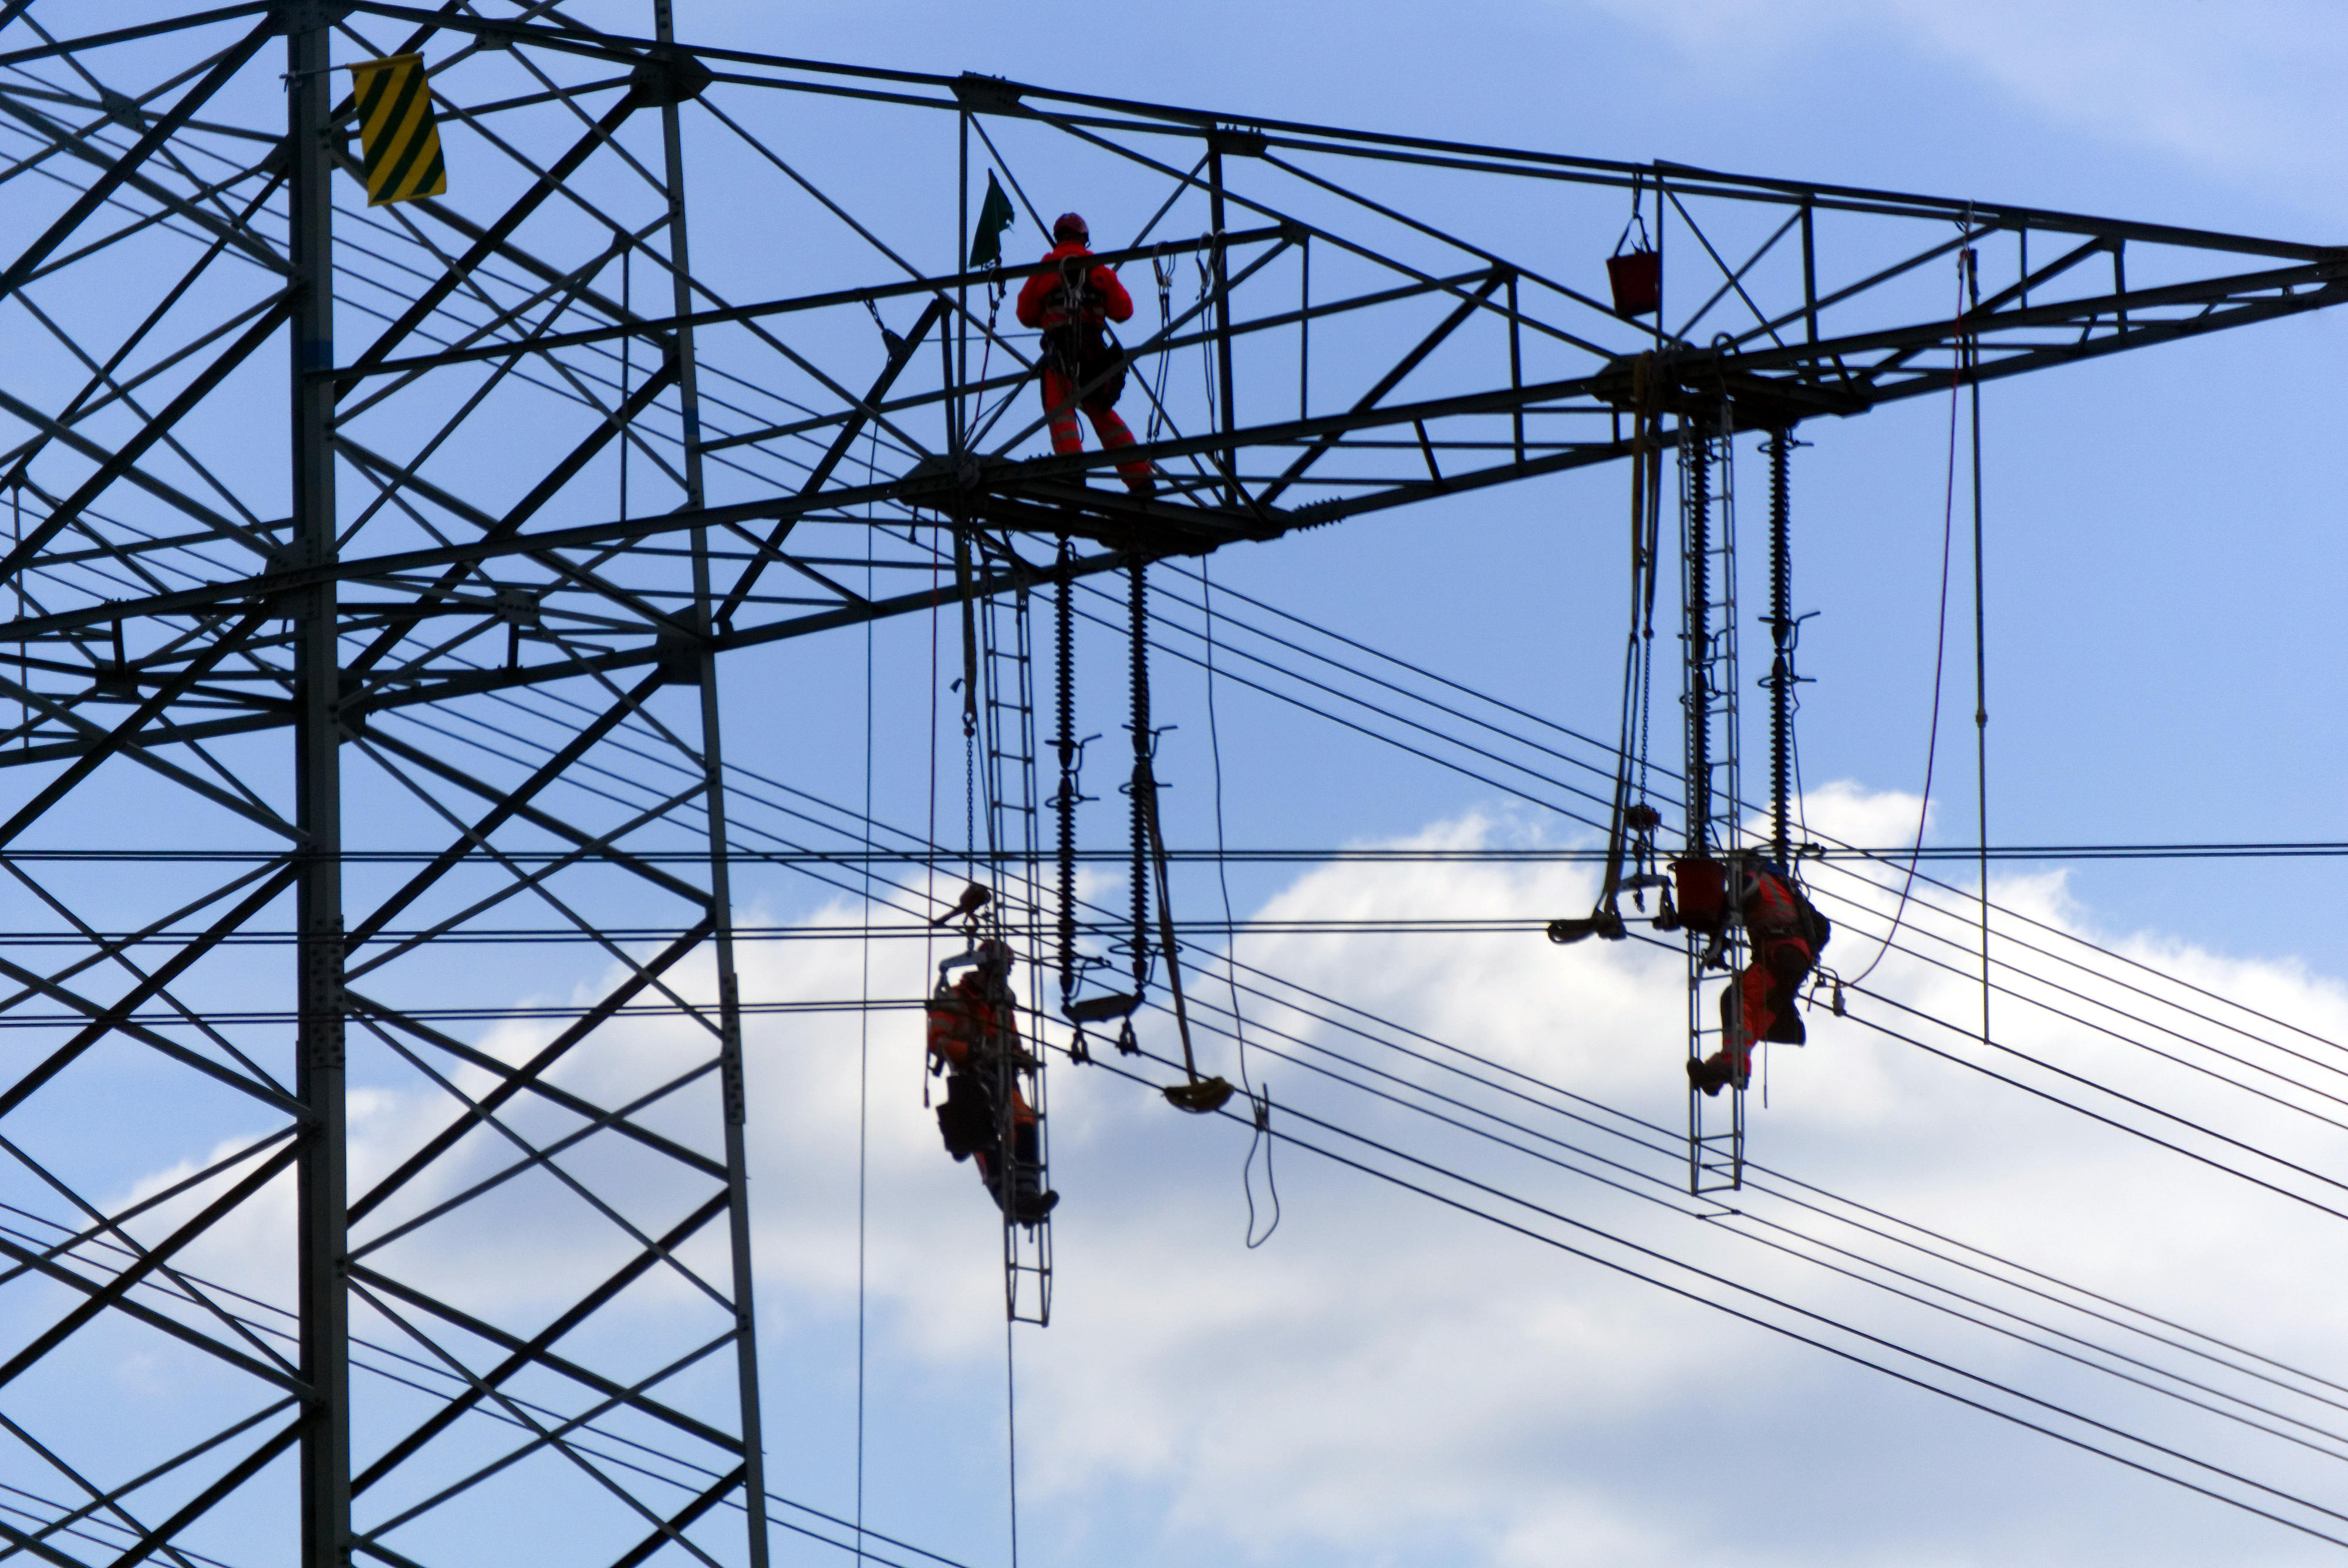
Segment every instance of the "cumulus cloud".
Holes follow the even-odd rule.
[[[1838,925],[1828,965],[1855,979],[1898,913],[1905,935],[1835,1017],[1818,998],[1808,1047],[1774,1049],[1749,1099],[1751,1184],[1697,1202],[1685,1194],[1684,956],[1660,942],[1549,945],[1529,923],[1589,907],[1591,869],[1546,861],[1316,866],[1269,900],[1240,945],[1251,1081],[1272,1090],[1282,1223],[1262,1250],[1242,1245],[1244,1123],[1180,1116],[1141,1085],[1064,1062],[1052,1069],[1057,1297],[1053,1327],[1021,1331],[1022,1469],[1031,1518],[1136,1563],[1217,1557],[1465,1563],[2058,1562],[2109,1548],[2145,1561],[2297,1560],[2290,1534],[1717,1313],[1693,1295],[2319,1526],[2322,1518],[2062,1413],[2068,1409],[2287,1491],[2321,1493],[2347,1420],[2319,1377],[2337,1377],[2330,1227],[2348,1199],[2335,1182],[2348,992],[2302,967],[2212,954],[2159,933],[2101,934],[2056,873],[1997,878],[1992,950],[2008,964],[1983,1046],[1972,895],[1920,882],[1901,908],[1902,868],[1828,861],[1809,878]],[[873,1462],[936,1468],[984,1436],[1002,1352],[1000,1231],[974,1176],[945,1158],[922,1100],[919,1011],[757,1014],[748,1038],[756,1238],[769,1377],[829,1376],[857,1302],[860,1120],[865,1295],[881,1377],[945,1388],[949,1418]],[[744,995],[760,1005],[922,996],[934,954],[919,939],[747,945]],[[512,1241],[531,1264],[488,1270],[462,1245],[415,1265],[506,1292],[574,1274],[596,1228],[558,1192],[537,1196],[558,1219]],[[632,1020],[564,1081],[601,1099],[643,1091],[704,1047],[681,1020]],[[1836,785],[1806,802],[1812,831],[1838,841],[1896,842],[1915,830],[1918,799]],[[378,1089],[354,1118],[357,1161],[372,1172],[449,1113],[436,1093]],[[1239,1076],[1218,954],[1194,954],[1193,979],[1210,1068]],[[1416,846],[1464,850],[1527,841],[1524,826],[1473,816],[1431,827]],[[836,1403],[778,1385],[805,1443],[848,1440]],[[1529,922],[1507,934],[1313,930],[1397,919]],[[541,1031],[495,1036],[504,1060],[528,1055]],[[2268,1429],[2265,1434],[2156,1392],[2178,1393]],[[1169,1025],[1150,1016],[1144,1043],[1169,1052]]]

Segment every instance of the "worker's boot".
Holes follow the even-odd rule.
[[[1686,1062],[1686,1070],[1692,1088],[1700,1090],[1708,1097],[1716,1097],[1728,1080],[1729,1072],[1724,1055],[1716,1054],[1700,1060],[1692,1058]]]
[[[1057,1192],[1041,1189],[1038,1169],[1023,1161],[1014,1163],[1010,1177],[1008,1200],[998,1189],[996,1195],[998,1203],[1012,1221],[1030,1226],[1042,1222],[1058,1202]]]

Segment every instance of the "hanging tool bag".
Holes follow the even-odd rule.
[[[1044,364],[1068,377],[1082,390],[1097,378],[1106,377],[1100,385],[1081,392],[1080,405],[1088,407],[1114,407],[1121,396],[1127,377],[1127,362],[1121,345],[1105,325],[1095,323],[1075,323],[1046,328],[1043,336]]]
[[[1833,928],[1831,921],[1810,901],[1802,888],[1789,882],[1787,885],[1792,893],[1797,913],[1798,935],[1810,948],[1814,960],[1830,940]]]
[[[988,1093],[973,1074],[959,1070],[948,1075],[945,1099],[934,1109],[944,1147],[956,1162],[968,1160],[974,1153],[993,1148],[995,1140],[995,1119]]]
[[[1726,867],[1722,861],[1709,858],[1687,858],[1668,862],[1674,879],[1678,918],[1684,927],[1704,934],[1716,934],[1725,929],[1729,911],[1726,883]]]

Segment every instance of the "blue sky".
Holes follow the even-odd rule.
[[[1055,1326],[1017,1331],[1023,1561],[1428,1565],[2316,1562],[2320,1549],[2293,1535],[1308,1156],[1282,1156],[1281,1232],[1250,1251],[1240,1129],[1179,1119],[1130,1084],[1067,1068],[1054,1086],[1061,1295]],[[2319,5],[1559,4],[1069,7],[679,0],[682,36],[822,60],[961,71],[1258,116],[2041,205],[2313,241],[2339,233],[2337,69],[2348,23]],[[2321,315],[1994,386],[1985,397],[1993,836],[2003,842],[2338,839],[2336,407],[2348,324]],[[975,1565],[1006,1561],[1004,1366],[993,1213],[967,1171],[946,1163],[919,1099],[917,1027],[903,1014],[757,1020],[749,1043],[768,1428],[778,1490],[840,1514],[863,1497],[874,1525]],[[2013,1095],[1849,1022],[1821,1020],[1812,1050],[1777,1055],[1757,1160],[2333,1376],[2329,1222]],[[1588,733],[1612,733],[1619,646],[1621,473],[1574,475],[1226,552],[1214,580]],[[1803,758],[1819,823],[1859,843],[1893,842],[1916,820],[1931,704],[1949,407],[1926,400],[1807,428],[1796,471],[1797,608],[1821,612],[1806,634]],[[1345,939],[1302,934],[1250,940],[1249,963],[1669,1125],[1681,1112],[1677,973],[1632,949],[1554,951],[1533,936]],[[1223,685],[1210,725],[1197,670],[1160,661],[1169,836],[1237,846],[1578,844],[1573,825]],[[2001,871],[1995,891],[2018,910],[2337,1039],[2348,1012],[2329,862],[2154,862]],[[725,679],[728,757],[840,801],[872,787],[881,816],[915,828],[927,810],[959,815],[959,747],[932,730],[932,626],[915,619],[736,655]],[[1416,1145],[1555,1205],[1551,1241],[1583,1221],[2062,1397],[2107,1398],[2066,1370],[1785,1262],[1726,1228],[1664,1215],[1329,1088],[1268,1057],[1281,1102]],[[1544,917],[1587,905],[1587,878],[1558,869],[1242,868],[1230,884],[1242,916]],[[829,287],[862,263],[736,190],[716,153],[694,173],[695,265],[745,299]],[[929,270],[947,270],[953,145],[936,115],[842,122],[856,139],[785,149],[855,172],[843,198],[929,236]],[[917,995],[928,983],[910,945],[753,944],[743,966],[753,1000]],[[1437,181],[1428,209],[1521,244],[1526,263],[1594,288],[1620,220],[1484,210]],[[1933,834],[1962,844],[1972,820],[1968,582],[1958,576]],[[2127,1081],[2199,1109],[2199,1082],[2034,1014],[2014,1037],[2085,1078]],[[1143,214],[1092,165],[1016,153],[1044,210],[1084,209],[1106,232]],[[823,888],[748,870],[736,883],[746,922],[859,919]],[[2321,1163],[2338,1151],[2292,1119],[2225,1101],[2212,1115],[2231,1134]],[[1085,727],[1116,735],[1122,670],[1110,630],[1084,638]],[[597,980],[592,958],[523,977],[469,962],[467,994],[544,998]],[[385,1086],[356,1112],[363,1161],[434,1108]],[[1963,984],[1894,960],[1881,989],[1942,1013],[1972,1005]],[[1250,1004],[1251,1024],[1358,1049],[1288,998]],[[616,0],[578,13],[633,33],[649,7]],[[868,1328],[863,1456],[855,1448],[860,1305]],[[1185,913],[1211,911],[1221,890],[1195,875],[1177,885]],[[2285,1457],[2275,1472],[2333,1497],[2325,1468]],[[2229,1460],[2254,1444],[2192,1429],[2199,1451]],[[497,478],[502,429],[461,460]],[[2116,1394],[2114,1420],[2170,1418]],[[1114,793],[1090,828],[1114,843]]]
[[[2291,1536],[1501,1237],[1328,1172],[1290,1166],[1286,1228],[1264,1253],[1241,1251],[1237,1141],[1166,1126],[1062,1074],[1062,1323],[1020,1340],[1027,1560],[1704,1563],[2314,1561]],[[688,9],[686,31],[812,57],[962,70],[1251,114],[2042,205],[2322,241],[2339,232],[2330,75],[2343,27],[2322,7],[1520,5],[1427,8],[1162,6],[1064,18],[1026,9],[870,5]],[[2319,317],[1993,387],[1986,402],[1993,836],[2010,843],[2339,837],[2329,642],[2340,567],[2333,461],[2341,323]],[[2257,1306],[2189,1281],[2210,1259],[2171,1229],[2178,1215],[2215,1213],[2286,1250],[2322,1243],[2226,1191],[2178,1187],[2062,1119],[2038,1119],[1837,1036],[1782,1071],[1793,1108],[1760,1118],[1763,1155],[2039,1250],[2031,1255],[2291,1337],[2312,1279],[2269,1282]],[[1619,475],[1584,476],[1232,553],[1213,566],[1231,584],[1586,729],[1611,726]],[[1807,429],[1797,473],[1799,607],[1823,611],[1806,641],[1806,773],[1874,794],[1919,789],[1929,711],[1947,406],[1926,402]],[[2238,965],[2224,983],[2326,1007],[2342,924],[2322,864],[2092,865],[2013,896],[2088,932],[2142,934],[2158,963]],[[1385,762],[1226,692],[1220,715],[1231,841],[1282,845],[1395,839],[1495,811],[1497,837],[1551,831],[1457,779]],[[977,1434],[992,1429],[982,1325],[936,1323],[920,1286],[888,1286],[870,1494],[924,1516],[977,1561],[1001,1549]],[[1396,995],[1365,947],[1310,971],[1555,1067],[1567,1060],[1663,1118],[1675,1114],[1667,995],[1632,988],[1625,1033],[1560,1048],[1592,1003],[1540,953],[1425,959],[1423,989]],[[820,1311],[770,1341],[773,1364],[814,1379],[801,1466],[814,1485],[844,1483],[837,1266]],[[1962,843],[1972,822],[1969,649],[1960,575],[1936,836]],[[1205,829],[1196,688],[1159,697],[1184,727],[1168,745],[1173,820]],[[1397,913],[1569,902],[1565,888],[1452,883],[1389,889]],[[837,1174],[794,1164],[818,1212],[789,1230],[813,1257],[844,1245]],[[1546,234],[1536,264],[1594,280],[1612,230]],[[1281,890],[1282,872],[1239,878],[1241,907],[1275,895],[1345,909],[1373,888]],[[858,715],[843,713],[802,764],[852,775]],[[926,1135],[896,1084],[877,1100],[919,1161]],[[1118,191],[1057,185],[1043,204],[1114,210]],[[777,655],[804,693],[838,649]],[[937,1241],[983,1275],[985,1238]],[[1861,813],[1884,842],[1913,801]],[[917,686],[881,703],[883,744]],[[775,1070],[821,1072],[808,1042]]]

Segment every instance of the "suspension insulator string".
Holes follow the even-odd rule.
[[[1686,515],[1687,607],[1686,623],[1687,713],[1686,785],[1687,817],[1686,852],[1700,859],[1710,851],[1711,772],[1708,673],[1710,562],[1710,432],[1700,415],[1683,421],[1689,500]]]

